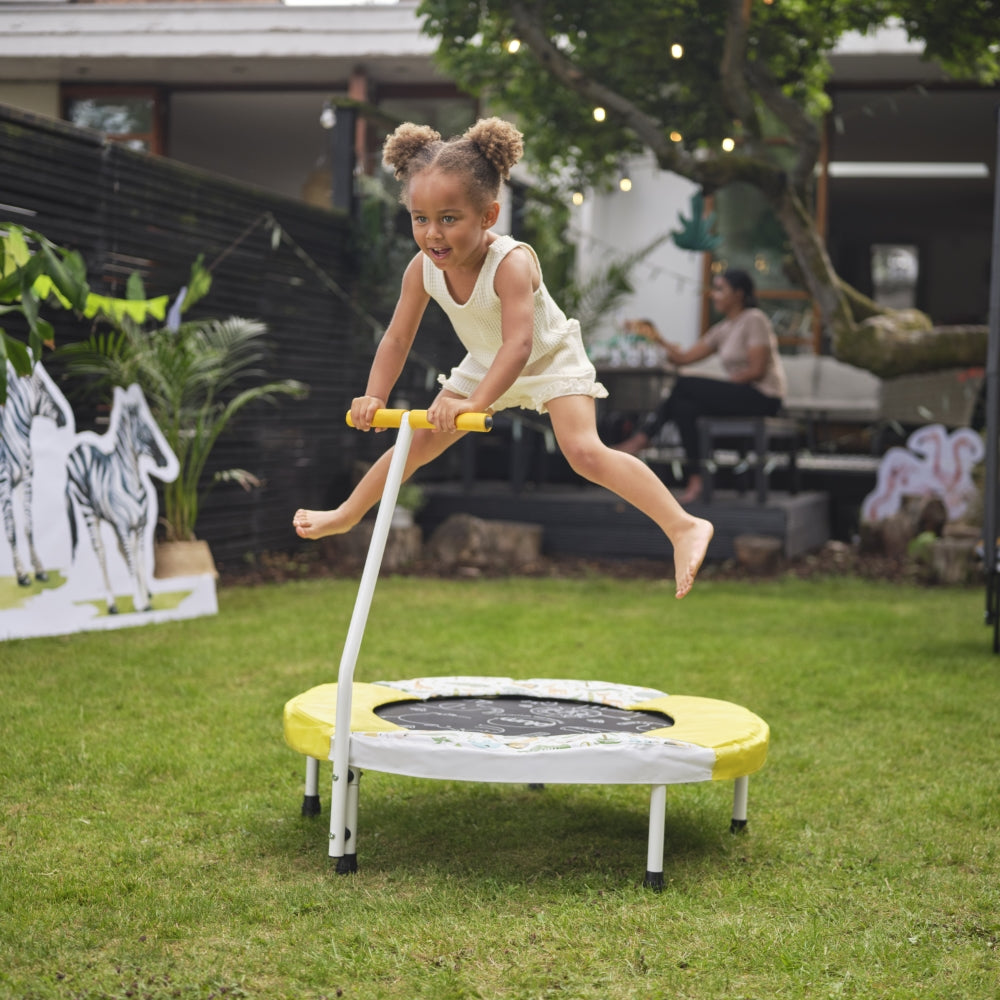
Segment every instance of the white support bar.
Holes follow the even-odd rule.
[[[331,794],[329,856],[335,859],[356,851],[346,844],[348,782],[353,683],[354,671],[367,621],[396,502],[412,439],[408,413],[402,416],[360,584],[339,667],[333,750],[333,773]]]
[[[666,785],[656,785],[651,787],[650,804],[649,833],[647,856],[647,883],[652,875],[658,874],[662,877],[664,861],[665,822],[666,802]]]
[[[313,797],[318,795],[319,789],[319,761],[315,758],[311,757],[307,757],[306,762],[305,785],[304,794],[308,797]]]
[[[747,819],[748,793],[749,776],[742,776],[735,779],[734,784],[733,817],[733,825],[744,826]]]

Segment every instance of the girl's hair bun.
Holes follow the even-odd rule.
[[[386,139],[383,149],[383,161],[386,166],[393,168],[396,179],[402,179],[407,175],[410,164],[418,156],[430,152],[430,148],[441,142],[441,134],[429,126],[407,122],[402,124]]]
[[[522,133],[511,123],[496,117],[479,120],[467,130],[463,137],[475,145],[483,156],[505,180],[509,178],[511,169],[522,157],[524,150]]]

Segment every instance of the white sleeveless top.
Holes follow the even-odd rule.
[[[607,397],[607,390],[596,379],[596,372],[586,353],[578,321],[567,318],[541,282],[534,296],[534,323],[532,352],[521,374],[507,392],[492,404],[495,411],[515,406],[546,413],[548,400],[567,395],[587,395],[597,399]],[[472,293],[466,303],[457,303],[448,289],[444,275],[426,255],[423,261],[424,290],[444,309],[468,354],[447,376],[441,374],[437,380],[445,388],[466,398],[473,393],[493,361],[502,343],[500,300],[493,286],[498,265],[511,250],[523,246],[539,264],[532,247],[509,236],[498,236],[489,247]]]

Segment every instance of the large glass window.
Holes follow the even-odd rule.
[[[66,88],[64,92],[64,117],[75,125],[99,131],[109,139],[136,150],[157,153],[163,153],[158,94],[153,90],[100,90],[92,88]]]
[[[787,352],[814,351],[813,311],[809,295],[793,277],[795,265],[792,251],[784,231],[762,193],[752,185],[737,181],[715,192],[713,208],[716,214],[716,229],[722,240],[711,261],[712,272],[718,273],[730,268],[742,268],[753,277],[760,306],[771,317],[782,350]],[[720,318],[711,314],[706,315],[706,326]]]

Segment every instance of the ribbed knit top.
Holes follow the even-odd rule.
[[[548,400],[562,395],[581,394],[603,399],[608,392],[596,379],[595,370],[586,354],[578,321],[567,318],[541,280],[534,297],[533,347],[524,370],[507,393],[493,404],[494,410],[515,406],[545,412]],[[444,274],[426,255],[423,262],[424,288],[446,313],[468,354],[448,377],[440,376],[439,383],[463,396],[471,395],[492,363],[502,344],[501,303],[493,285],[497,269],[507,254],[520,247],[530,253],[541,275],[541,269],[533,248],[508,236],[499,236],[490,245],[473,290],[466,303],[457,303],[448,289]]]

